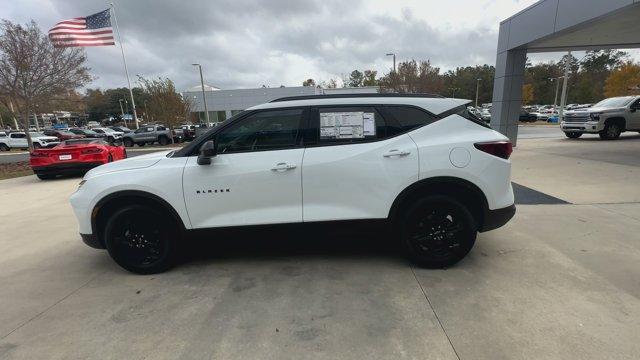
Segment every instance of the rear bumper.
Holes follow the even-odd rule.
[[[102,162],[73,162],[69,163],[52,164],[45,166],[32,166],[32,170],[37,174],[46,175],[51,175],[68,174],[81,172],[86,171],[103,164]]]
[[[99,241],[98,237],[94,234],[84,234],[80,233],[83,242],[90,247],[98,249],[103,249],[105,248],[103,244]]]
[[[484,232],[496,229],[504,225],[515,215],[516,211],[515,203],[510,206],[498,209],[492,210],[487,210],[484,217],[484,222],[480,232]]]

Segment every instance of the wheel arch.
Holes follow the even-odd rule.
[[[429,195],[445,195],[450,196],[466,206],[472,214],[477,223],[479,231],[483,231],[485,218],[489,210],[488,202],[485,194],[478,186],[467,180],[460,178],[443,176],[441,177],[434,177],[421,180],[412,184],[403,190],[396,198],[392,204],[387,218],[393,223],[402,212],[402,209],[418,198]]]
[[[103,234],[108,216],[123,206],[131,204],[141,204],[153,207],[157,209],[161,209],[166,212],[175,222],[180,233],[184,233],[186,229],[185,225],[175,208],[165,200],[158,196],[148,192],[137,190],[125,190],[112,193],[99,200],[92,210],[91,215],[91,221],[92,233],[96,235],[98,241],[104,246],[104,241]]]
[[[620,116],[612,116],[614,117],[607,118],[604,123],[606,125],[610,123],[617,123],[621,125],[621,131],[625,131],[626,129],[626,120],[624,117]]]

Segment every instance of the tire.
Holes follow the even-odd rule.
[[[134,142],[129,138],[125,138],[124,140],[123,138],[123,145],[126,147],[130,147],[134,146]]]
[[[126,149],[123,149],[123,159],[126,159],[128,156]]]
[[[113,156],[110,154],[109,154],[107,159],[107,163],[109,163],[113,162]]]
[[[108,143],[111,145],[115,144],[115,139],[113,137],[109,136],[107,139]]]
[[[169,139],[167,137],[161,136],[158,140],[158,141],[161,146],[165,146],[169,143]]]
[[[147,144],[144,142],[140,142],[142,143],[138,143],[136,144],[140,147],[143,147]]]
[[[611,122],[606,124],[604,129],[599,133],[600,138],[604,140],[613,140],[618,139],[622,131],[622,130],[619,123],[613,122]]]
[[[467,208],[455,199],[440,195],[435,195],[422,198],[411,204],[401,215],[400,231],[402,244],[408,258],[420,266],[428,268],[443,268],[452,266],[464,258],[473,247],[477,234],[477,225],[474,218]]]
[[[581,137],[583,134],[584,133],[576,132],[564,132],[566,136],[567,137],[572,139],[576,139]]]
[[[47,174],[36,174],[37,177],[41,180],[47,180],[55,178],[55,175]]]
[[[40,143],[33,143],[33,148],[36,149],[40,149],[41,147]]]
[[[0,143],[0,151],[10,151],[10,150],[9,146],[3,143]]]
[[[129,205],[118,210],[110,216],[105,227],[104,235],[105,243],[108,252],[115,262],[123,268],[131,272],[139,274],[153,274],[166,271],[174,265],[177,257],[176,250],[176,240],[178,233],[176,224],[168,215],[152,207],[141,205]]]

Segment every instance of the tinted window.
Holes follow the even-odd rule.
[[[159,131],[164,131],[167,129],[163,126],[158,126],[157,129]]]
[[[436,117],[424,111],[417,108],[405,106],[392,106],[388,107],[385,107],[385,111],[389,112],[401,126],[404,131],[409,131],[414,129],[431,123],[437,120]]]
[[[250,115],[220,132],[216,136],[216,142],[219,153],[283,149],[294,147],[297,145],[297,140],[303,113],[303,109],[294,109],[290,110],[277,110],[263,111]]]
[[[9,137],[14,138],[26,138],[26,134],[22,133],[13,133],[9,135],[11,136]]]
[[[385,120],[375,108],[363,106],[364,107],[344,107],[318,108],[318,116],[315,120],[315,127],[316,137],[321,144],[334,143],[350,143],[377,140],[387,137],[387,132]]]

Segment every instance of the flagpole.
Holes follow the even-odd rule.
[[[124,48],[117,21],[114,5],[112,1],[110,4],[111,10],[113,17],[116,30],[121,49],[125,72],[128,84],[129,91],[132,103],[133,109],[133,113],[136,129],[140,128],[139,127],[135,103],[131,86],[127,65],[124,50]]]

